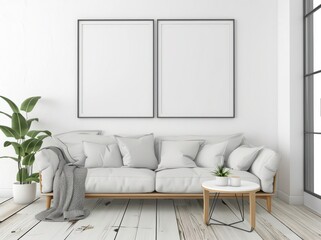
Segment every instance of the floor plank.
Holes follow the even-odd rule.
[[[156,235],[156,200],[131,200],[126,211],[122,222],[121,223],[116,239],[119,240],[125,239],[129,239],[146,240],[155,239]]]
[[[73,225],[70,233],[67,238],[68,240],[73,239],[81,240],[82,239],[86,240],[91,239],[114,239],[117,234],[118,229],[126,209],[129,200],[122,200],[118,199],[112,200],[102,199],[91,211],[91,213],[86,219],[80,220],[74,225]]]
[[[175,206],[176,213],[178,224],[181,230],[182,234],[186,240],[193,240],[197,239],[210,240],[214,240],[218,239],[213,230],[213,229],[207,226],[203,222],[203,214],[202,210],[203,210],[195,200],[175,200],[174,204]]]
[[[300,240],[301,238],[292,231],[285,225],[273,216],[258,204],[257,203],[256,212],[256,226],[255,231],[264,239],[271,239],[290,240]],[[239,211],[236,202],[232,200],[227,200],[226,202],[231,209],[237,214]],[[249,222],[249,206],[247,201],[246,200],[245,207],[245,220]]]
[[[34,217],[35,213],[37,213],[45,209],[45,199],[43,198],[36,201],[32,204],[23,209],[17,213],[0,224],[0,239],[10,240],[14,240],[19,238],[24,235],[27,231],[39,223],[39,221]]]
[[[134,239],[136,238],[137,230],[143,205],[143,200],[133,199],[135,200],[130,200],[124,216],[118,231],[116,238],[117,240],[128,239]]]
[[[317,215],[308,210],[306,207],[302,206],[289,205],[277,198],[272,200],[272,216],[273,216],[283,223],[294,232],[299,236],[304,239],[321,239],[321,218]],[[257,200],[261,207],[265,208],[264,202]]]
[[[1,204],[11,199],[12,198],[5,198],[1,197],[0,200],[0,204]]]
[[[139,221],[136,237],[137,240],[145,240],[156,239],[156,200],[144,200],[144,201]]]
[[[39,199],[32,204],[16,212],[11,199],[0,204],[0,209],[4,206],[8,207],[1,210],[4,215],[6,211],[14,214],[0,224],[0,240],[24,239],[37,240],[49,239],[86,240],[96,239],[137,240],[176,240],[180,239],[187,240],[202,239],[206,240],[229,239],[237,240],[250,239],[279,239],[284,240],[289,239],[293,240],[304,239],[321,239],[321,218],[306,207],[289,205],[278,199],[272,199],[273,209],[271,214],[266,211],[264,201],[258,200],[256,211],[256,229],[251,234],[225,226],[206,226],[203,222],[202,200],[132,200],[86,199],[86,206],[91,212],[88,218],[74,222],[40,222],[33,216],[45,208],[45,199]],[[238,211],[236,203],[230,199],[225,199],[225,204],[219,202],[214,214],[215,218],[228,222],[236,220]],[[249,228],[248,217],[248,201],[245,205],[245,221],[241,226]]]
[[[20,205],[13,202],[13,199],[9,199],[11,200],[5,201],[0,205],[0,223],[2,222],[11,216],[18,212],[22,209],[29,205],[30,204]]]
[[[175,211],[173,203],[173,200],[157,200],[157,240],[178,240],[181,238],[180,237],[177,224]]]
[[[143,205],[143,200],[133,199],[135,200],[130,200],[126,211],[123,219],[121,223],[120,229],[123,228],[137,228],[138,226]]]
[[[233,228],[226,226],[211,225],[210,227],[212,228],[214,232],[218,239],[237,239],[258,240],[263,239],[254,231],[249,233]],[[229,207],[220,200],[219,200],[215,209],[213,213],[213,217],[218,220],[227,223],[231,223],[236,221],[241,220],[241,218],[229,209]],[[246,221],[233,225],[240,228],[249,230],[250,229],[250,225],[248,221]],[[199,205],[201,206],[201,202],[199,201]],[[247,214],[248,216],[248,213],[244,213]]]
[[[132,228],[122,228],[120,232],[117,235],[115,239],[118,240],[134,240],[136,239],[137,229],[137,228],[130,227]]]
[[[73,225],[77,222],[50,222],[42,221],[34,227],[21,238],[21,239],[26,240],[45,240],[43,239],[50,240],[54,240],[65,239],[73,230]],[[87,199],[85,200],[86,204],[86,209],[87,207],[90,211],[91,210],[98,204],[99,204],[100,200],[96,200],[92,201],[92,200]]]

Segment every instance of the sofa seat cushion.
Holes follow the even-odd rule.
[[[128,168],[92,168],[88,169],[85,186],[86,190],[86,193],[144,193],[153,192],[155,189],[155,175],[154,171],[148,169]]]
[[[178,169],[168,169],[160,171],[156,173],[156,191],[164,193],[202,193],[202,188],[201,186],[202,182],[209,180],[213,180],[216,178],[210,173],[216,169],[214,168],[182,168]],[[246,180],[260,184],[260,180],[253,174],[245,171],[230,170],[232,176],[233,175],[240,176],[242,180]]]

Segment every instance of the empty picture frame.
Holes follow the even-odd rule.
[[[159,118],[231,118],[235,117],[234,60],[234,19],[228,19],[220,20],[216,19],[176,20],[165,19],[157,21],[158,31],[158,95],[158,107],[157,114]]]
[[[78,20],[78,118],[150,118],[154,117],[154,68],[153,64],[154,34],[154,21],[142,19],[140,20],[110,20],[112,19],[104,20],[87,19],[85,20]]]

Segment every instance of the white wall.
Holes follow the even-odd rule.
[[[278,150],[281,155],[282,159],[280,166],[278,177],[278,196],[289,203],[298,204],[303,204],[303,2],[300,0],[279,0],[278,3]]]
[[[277,62],[278,58],[277,49],[277,0],[138,0],[134,1],[126,0],[57,0],[53,1],[43,0],[0,0],[0,94],[7,96],[19,102],[24,98],[34,95],[44,96],[34,112],[34,116],[38,116],[41,121],[37,127],[49,129],[56,133],[78,129],[102,129],[108,134],[132,134],[153,132],[158,135],[165,134],[215,134],[244,132],[251,142],[276,149],[278,141],[278,105]],[[76,115],[77,93],[77,35],[76,26],[78,18],[232,18],[236,19],[236,119],[77,119]],[[10,193],[11,184],[14,180],[15,164],[8,160],[2,159],[0,163],[0,194]],[[1,146],[0,155],[7,153]],[[4,109],[4,103],[0,102],[0,109]],[[1,125],[6,118],[0,117]]]

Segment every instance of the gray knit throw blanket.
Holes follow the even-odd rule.
[[[68,163],[64,154],[59,148],[54,147],[46,148],[54,151],[57,155],[59,159],[59,163],[57,171],[55,174],[53,185],[53,204],[51,208],[39,213],[35,216],[37,220],[46,221],[52,221],[57,222],[72,221],[79,220],[85,218],[89,215],[89,210],[84,210],[85,190],[85,182],[87,174],[87,169],[79,167],[71,163]]]

